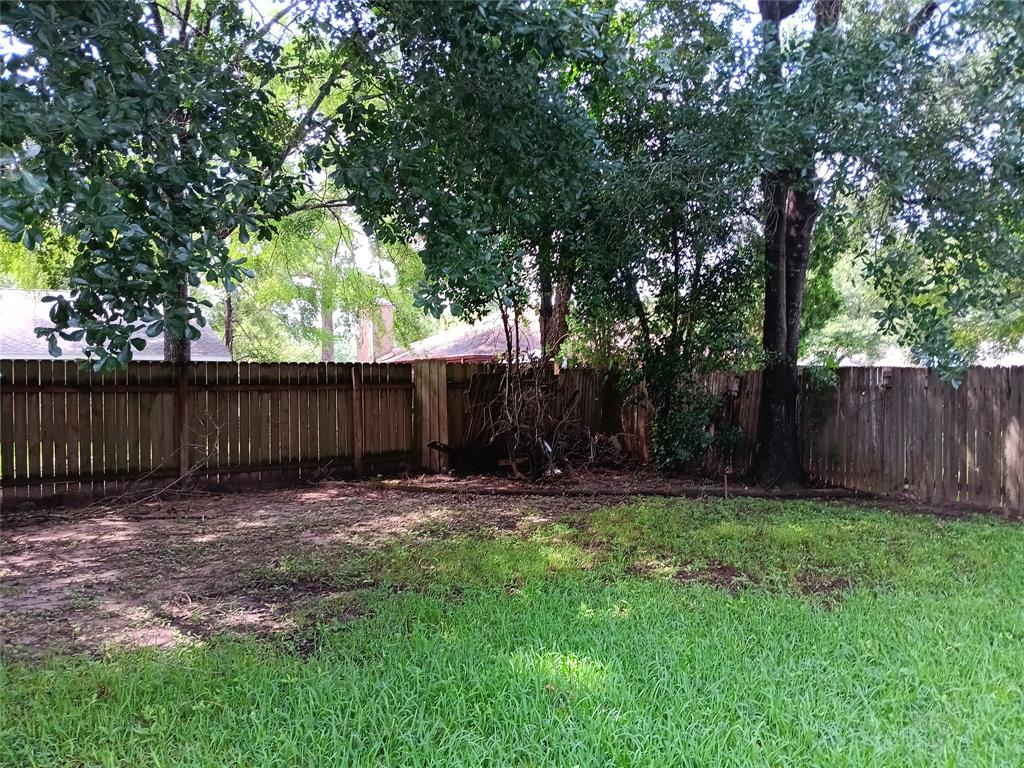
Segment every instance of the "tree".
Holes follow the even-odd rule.
[[[477,314],[496,301],[513,314],[538,293],[543,343],[551,354],[567,334],[569,303],[591,323],[632,318],[627,341],[635,345],[634,361],[655,405],[657,454],[666,466],[678,466],[706,447],[708,402],[699,402],[695,374],[736,358],[747,337],[751,303],[750,229],[734,226],[731,199],[703,180],[721,174],[720,152],[702,153],[703,143],[726,144],[716,136],[726,117],[712,105],[729,91],[729,74],[718,54],[728,45],[730,15],[720,19],[699,4],[653,6],[639,31],[635,13],[590,12],[561,5],[454,3],[425,15],[417,4],[394,3],[380,12],[382,48],[364,82],[356,78],[353,91],[363,96],[346,105],[334,164],[340,169],[334,183],[345,186],[359,211],[384,232],[423,238],[427,280],[419,300],[432,311]]]
[[[620,6],[603,3],[455,2],[429,6],[411,1],[321,3],[304,9],[300,33],[285,47],[265,42],[232,2],[204,3],[195,22],[168,33],[161,12],[126,4],[6,4],[5,22],[26,49],[4,60],[4,188],[0,225],[32,246],[48,224],[78,238],[72,299],[56,304],[54,333],[84,334],[92,348],[130,357],[131,329],[194,333],[203,307],[182,288],[207,278],[230,288],[246,274],[226,249],[229,232],[265,236],[286,213],[336,206],[339,200],[311,203],[298,193],[324,170],[381,242],[422,244],[424,272],[416,302],[431,312],[476,316],[495,304],[514,310],[538,293],[548,347],[555,349],[568,311],[624,329],[667,436],[696,409],[683,393],[700,370],[741,361],[752,312],[760,308],[764,382],[756,475],[766,486],[802,482],[796,427],[797,364],[803,331],[827,315],[830,255],[815,232],[853,217],[861,223],[865,269],[878,298],[883,329],[928,362],[954,368],[969,360],[966,324],[979,316],[996,318],[991,332],[1011,335],[1021,328],[1024,69],[1024,6],[1014,0],[897,0],[884,4],[831,0],[761,0],[756,31],[732,4],[679,0]],[[692,446],[679,453],[666,444],[668,464],[682,463]]]
[[[623,383],[643,385],[653,409],[653,457],[665,469],[678,469],[708,449],[719,402],[702,387],[701,373],[735,367],[752,358],[751,325],[757,306],[757,275],[752,254],[758,232],[738,215],[746,189],[744,167],[729,155],[735,152],[738,121],[721,107],[728,104],[732,73],[727,65],[732,17],[697,3],[652,3],[620,19],[628,52],[620,74],[591,99],[591,112],[609,157],[585,224],[578,232],[575,290],[577,312],[588,324],[618,326]]]
[[[47,227],[55,227],[76,240],[68,297],[55,300],[47,334],[52,354],[59,354],[59,339],[82,340],[100,369],[127,362],[146,342],[136,332],[152,337],[164,333],[167,359],[187,360],[189,343],[204,323],[201,301],[188,294],[205,280],[231,287],[247,274],[242,264],[228,256],[227,237],[236,230],[240,239],[270,235],[272,221],[284,213],[302,185],[304,165],[290,156],[316,125],[314,109],[296,116],[271,84],[283,71],[303,63],[286,53],[273,34],[282,15],[260,24],[244,14],[236,1],[216,0],[164,9],[160,4],[97,0],[90,2],[3,2],[3,24],[17,48],[3,60],[1,147],[4,172],[0,224],[10,238],[36,249]]]
[[[383,247],[368,241],[351,211],[337,208],[319,208],[296,213],[280,222],[274,237],[267,242],[232,243],[233,256],[243,257],[255,276],[241,285],[231,297],[237,359],[262,360],[282,359],[281,349],[289,349],[288,359],[336,361],[340,322],[353,337],[357,319],[362,316],[379,320],[381,298],[393,305],[395,338],[404,345],[423,337],[432,326],[412,301],[413,291],[424,273],[418,253],[404,244],[390,244]],[[227,321],[213,321],[226,329]],[[223,308],[227,309],[227,296],[223,298]]]
[[[870,219],[869,235],[875,247],[868,260],[868,272],[884,301],[883,329],[911,345],[920,358],[930,363],[965,364],[948,331],[972,306],[998,306],[1022,250],[1009,225],[1022,214],[1020,109],[1021,103],[1019,38],[1024,17],[1019,4],[954,2],[940,13],[937,1],[927,0],[905,9],[856,6],[845,17],[839,0],[817,0],[813,6],[814,30],[783,40],[781,23],[811,3],[760,1],[762,49],[751,92],[760,112],[760,156],[767,160],[762,176],[765,269],[764,376],[756,474],[764,485],[802,482],[796,427],[797,365],[808,266],[817,218],[845,201],[856,200],[855,210]]]
[[[861,219],[833,211],[826,211],[816,230],[808,273],[807,287],[801,329],[800,356],[828,369],[833,369],[846,359],[862,354],[871,359],[878,357],[887,345],[895,344],[895,340],[881,332],[877,316],[884,308],[884,302],[863,275],[867,244]]]
[[[340,110],[336,145],[327,152],[335,169],[334,184],[349,191],[349,198],[382,240],[421,241],[426,280],[417,301],[437,317],[447,308],[456,316],[474,317],[498,304],[510,308],[520,300],[527,282],[551,297],[565,231],[580,221],[583,190],[592,178],[595,136],[584,111],[575,106],[560,81],[563,62],[583,60],[600,54],[600,25],[604,16],[562,4],[455,2],[426,7],[416,2],[396,2],[374,8],[376,34],[364,68],[353,72],[352,98]],[[555,311],[546,298],[542,314],[546,322]]]
[[[34,250],[28,249],[21,242],[15,243],[5,240],[0,240],[0,284],[23,289],[60,289],[67,286],[74,253],[75,244],[73,240],[64,236],[58,231],[48,231],[45,236],[43,243]]]
[[[1020,61],[1012,46],[1022,13],[1006,4],[953,3],[938,19],[935,3],[843,6],[833,0],[761,2],[760,40],[736,32],[738,17],[698,2],[653,3],[614,12],[549,6],[453,4],[426,16],[414,5],[395,3],[377,11],[383,42],[342,119],[346,135],[335,154],[339,178],[371,221],[425,238],[426,284],[420,300],[431,309],[477,310],[493,297],[513,305],[530,285],[540,288],[542,315],[554,314],[549,295],[557,276],[573,287],[574,309],[626,325],[639,348],[645,382],[662,379],[663,406],[654,408],[664,422],[690,405],[675,398],[685,379],[725,351],[708,335],[695,345],[686,340],[694,327],[726,327],[730,359],[738,361],[751,296],[741,286],[763,286],[762,346],[765,372],[756,474],[765,485],[802,483],[796,426],[797,367],[802,326],[822,315],[818,298],[828,299],[828,255],[815,245],[815,225],[823,215],[871,215],[869,274],[885,304],[886,331],[915,344],[923,357],[956,359],[947,326],[973,305],[1008,305],[1013,262],[1021,251],[1011,223],[1020,219],[1019,129]],[[925,266],[952,263],[966,267],[970,280],[953,281],[947,270],[911,268],[910,258]],[[982,224],[996,255],[965,237],[971,224]],[[699,287],[711,263],[729,282]],[[745,261],[757,241],[762,252],[760,275]],[[804,309],[809,274],[816,306],[806,319]]]

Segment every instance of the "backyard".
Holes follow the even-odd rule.
[[[402,492],[378,483],[326,483],[295,490],[190,497],[14,520],[2,530],[3,711],[0,762],[4,765],[892,765],[1016,765],[1024,763],[1024,527],[989,517],[955,517],[831,501],[520,496]]]
[[[831,767],[1024,766],[1024,375],[1024,3],[1019,0],[201,0],[0,0],[0,768],[243,766]]]

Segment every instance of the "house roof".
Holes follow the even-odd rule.
[[[437,359],[452,362],[487,362],[507,355],[507,345],[501,316],[494,315],[471,325],[459,325],[428,337],[403,348],[396,349],[391,353],[380,358],[378,362],[406,362],[423,359]],[[540,349],[540,336],[537,320],[525,318],[520,322],[520,352],[527,355],[537,353]]]
[[[915,361],[909,349],[895,345],[884,346],[874,357],[863,352],[845,356],[838,363],[839,367],[924,367]],[[983,343],[978,351],[977,359],[971,361],[971,366],[992,367],[1003,367],[1024,365],[1024,339],[1015,350],[1006,350],[993,343]],[[800,365],[813,364],[817,360],[812,357],[801,359]]]
[[[50,359],[46,340],[35,335],[35,327],[51,325],[48,315],[50,304],[41,302],[44,296],[62,294],[57,291],[37,291],[0,288],[0,359]],[[213,330],[207,326],[201,330],[200,338],[192,343],[191,356],[194,361],[231,361],[231,356],[225,345]],[[146,347],[141,351],[134,351],[133,360],[163,360],[163,340],[162,336],[147,340]],[[84,359],[83,343],[60,340],[63,359]]]

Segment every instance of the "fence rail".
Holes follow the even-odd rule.
[[[0,366],[0,502],[5,508],[29,501],[62,501],[77,497],[100,497],[172,482],[220,486],[288,481],[300,478],[354,476],[416,468],[443,472],[449,455],[430,446],[440,442],[458,451],[473,426],[473,380],[493,366],[423,361],[407,364],[294,364],[194,363],[181,367],[163,363],[133,363],[122,371],[100,376],[72,361],[2,360]],[[822,386],[806,375],[800,379],[800,429],[804,464],[814,479],[826,484],[879,493],[904,495],[926,503],[953,503],[1024,512],[1024,368],[971,368],[957,388],[922,368],[842,368],[834,385]],[[649,458],[648,412],[635,398],[624,397],[601,372],[570,368],[559,375],[560,402],[571,403],[578,421],[595,432],[618,433],[630,454],[642,462]],[[725,420],[742,428],[745,438],[732,452],[710,451],[695,467],[713,475],[742,474],[752,463],[760,397],[760,374],[710,374],[706,386],[723,397]]]

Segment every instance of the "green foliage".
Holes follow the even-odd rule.
[[[416,300],[437,318],[446,307],[456,316],[477,317],[498,303],[511,308],[536,274],[522,271],[525,263],[550,265],[559,231],[581,217],[583,181],[591,167],[594,141],[588,120],[560,85],[561,66],[587,58],[603,61],[599,27],[606,15],[561,3],[451,2],[429,7],[417,2],[398,2],[373,8],[379,35],[362,69],[353,74],[353,96],[337,114],[343,134],[328,153],[335,168],[333,182],[347,190],[360,213],[383,241],[422,239],[425,282]]]
[[[224,238],[236,229],[241,240],[270,234],[270,223],[294,197],[303,168],[283,164],[298,126],[268,85],[281,65],[282,49],[242,13],[237,2],[219,0],[203,3],[181,34],[163,34],[163,20],[151,15],[157,4],[100,0],[93,2],[5,2],[2,24],[21,48],[3,57],[3,119],[0,129],[0,164],[3,168],[0,225],[10,238],[32,249],[42,245],[46,228],[55,227],[75,241],[70,276],[71,296],[54,302],[50,315],[53,326],[45,331],[54,350],[60,339],[82,340],[100,369],[131,360],[135,331],[195,340],[204,321],[200,302],[186,293],[206,280],[231,287],[246,275],[242,263],[230,258]]]
[[[813,362],[833,369],[846,358],[863,353],[870,359],[882,353],[885,346],[895,344],[897,339],[885,335],[880,328],[878,318],[884,310],[885,302],[874,289],[864,273],[866,264],[871,257],[867,250],[868,228],[866,221],[848,207],[838,204],[824,216],[816,234],[805,304],[801,342],[801,354]]]
[[[673,391],[685,380],[653,381],[655,355],[679,356],[665,368],[680,375],[749,361],[763,281],[758,200],[764,169],[785,169],[795,189],[811,190],[824,214],[813,244],[803,328],[846,347],[867,344],[865,328],[847,335],[826,326],[847,312],[829,275],[850,251],[862,257],[883,333],[912,348],[919,359],[949,367],[969,362],[985,338],[1017,343],[1024,328],[1022,148],[1024,6],[1014,0],[953,0],[915,24],[916,3],[847,2],[835,26],[786,21],[782,36],[752,34],[748,13],[737,4],[678,0],[623,5],[604,2],[324,2],[295,5],[291,38],[275,41],[231,0],[196,3],[193,21],[176,30],[172,13],[152,16],[155,4],[100,0],[91,3],[5,2],[3,25],[17,46],[3,61],[0,228],[29,248],[39,246],[48,227],[72,238],[71,298],[54,304],[50,339],[82,338],[103,366],[130,359],[132,331],[194,338],[203,319],[203,299],[186,291],[208,281],[232,290],[248,269],[229,252],[228,236],[263,238],[325,174],[382,243],[417,243],[425,266],[415,303],[434,314],[478,316],[495,305],[521,308],[540,283],[560,276],[572,289],[577,325],[603,326],[576,346],[642,368],[653,390]]]
[[[885,351],[885,347],[896,343],[896,339],[883,334],[879,328],[878,315],[884,308],[884,300],[879,297],[863,274],[863,265],[855,263],[848,256],[844,256],[834,269],[831,278],[831,284],[840,301],[839,310],[818,328],[809,332],[802,346],[804,353],[814,361],[833,368],[845,359],[864,353],[868,359],[876,358]]]
[[[199,647],[54,659],[38,664],[6,664],[0,695],[4,712],[0,762],[13,765],[146,764],[158,759],[179,765],[352,764],[480,765],[516,761],[533,765],[780,765],[977,766],[1021,764],[1024,719],[1018,674],[1024,663],[1019,605],[1024,598],[1024,534],[1018,526],[975,520],[958,521],[817,503],[650,500],[606,509],[572,524],[549,524],[513,535],[470,535],[385,548],[368,561],[345,551],[335,559],[283,562],[283,574],[308,578],[364,566],[385,583],[362,593],[363,618],[307,626],[306,654],[281,643],[215,638]],[[733,590],[699,577],[715,567],[733,569]],[[813,590],[837,584],[846,588],[831,595]]]
[[[687,463],[700,456],[711,446],[712,438],[709,428],[717,409],[718,398],[701,389],[695,379],[676,378],[668,385],[673,388],[668,395],[660,398],[660,408],[656,408],[651,437],[653,459],[660,468],[671,471],[684,469]]]
[[[76,240],[63,235],[57,230],[51,230],[46,232],[42,243],[33,250],[26,248],[23,244],[0,239],[0,283],[11,287],[25,289],[67,289],[68,282],[76,248]]]
[[[1020,40],[1024,29],[1024,5],[1004,0],[987,3],[959,0],[947,4],[914,27],[914,4],[847,4],[838,28],[817,34],[790,33],[779,53],[790,76],[784,90],[761,93],[757,101],[773,108],[756,143],[788,165],[803,162],[803,173],[816,177],[819,201],[828,213],[855,217],[853,250],[861,252],[871,290],[879,299],[880,331],[912,349],[918,360],[951,369],[969,363],[978,348],[978,317],[1015,318],[1009,324],[990,323],[981,333],[1017,343],[1021,308],[1019,276],[1024,250],[1017,223],[1024,218],[1024,196],[1021,191],[1024,133],[1018,117],[1024,107]]]
[[[800,333],[802,353],[807,350],[808,338],[818,333],[841,313],[844,307],[844,297],[837,282],[837,267],[840,261],[851,254],[851,222],[842,212],[832,209],[824,213],[816,226],[808,268]]]
[[[335,353],[340,338],[354,338],[356,317],[363,314],[380,323],[379,299],[387,299],[393,306],[395,343],[404,346],[421,338],[431,330],[431,324],[413,304],[413,290],[423,276],[423,265],[414,249],[404,244],[389,244],[382,247],[371,241],[363,263],[356,263],[363,231],[349,210],[315,209],[294,214],[281,222],[274,237],[266,243],[232,243],[232,255],[242,257],[255,274],[232,295],[237,359],[270,361],[284,359],[304,360],[341,359],[350,352]]]
[[[709,430],[718,401],[700,388],[698,373],[741,366],[752,357],[757,308],[757,231],[734,216],[746,192],[744,180],[729,176],[743,169],[727,159],[735,149],[735,118],[713,105],[728,103],[731,73],[720,57],[730,37],[731,14],[715,14],[697,4],[651,3],[641,15],[626,11],[618,18],[625,50],[618,76],[593,99],[591,112],[612,161],[602,164],[602,184],[577,239],[573,269],[576,309],[586,325],[619,330],[604,335],[617,335],[629,384],[643,383],[652,402],[654,458],[662,468],[677,469],[704,451],[711,443]]]

